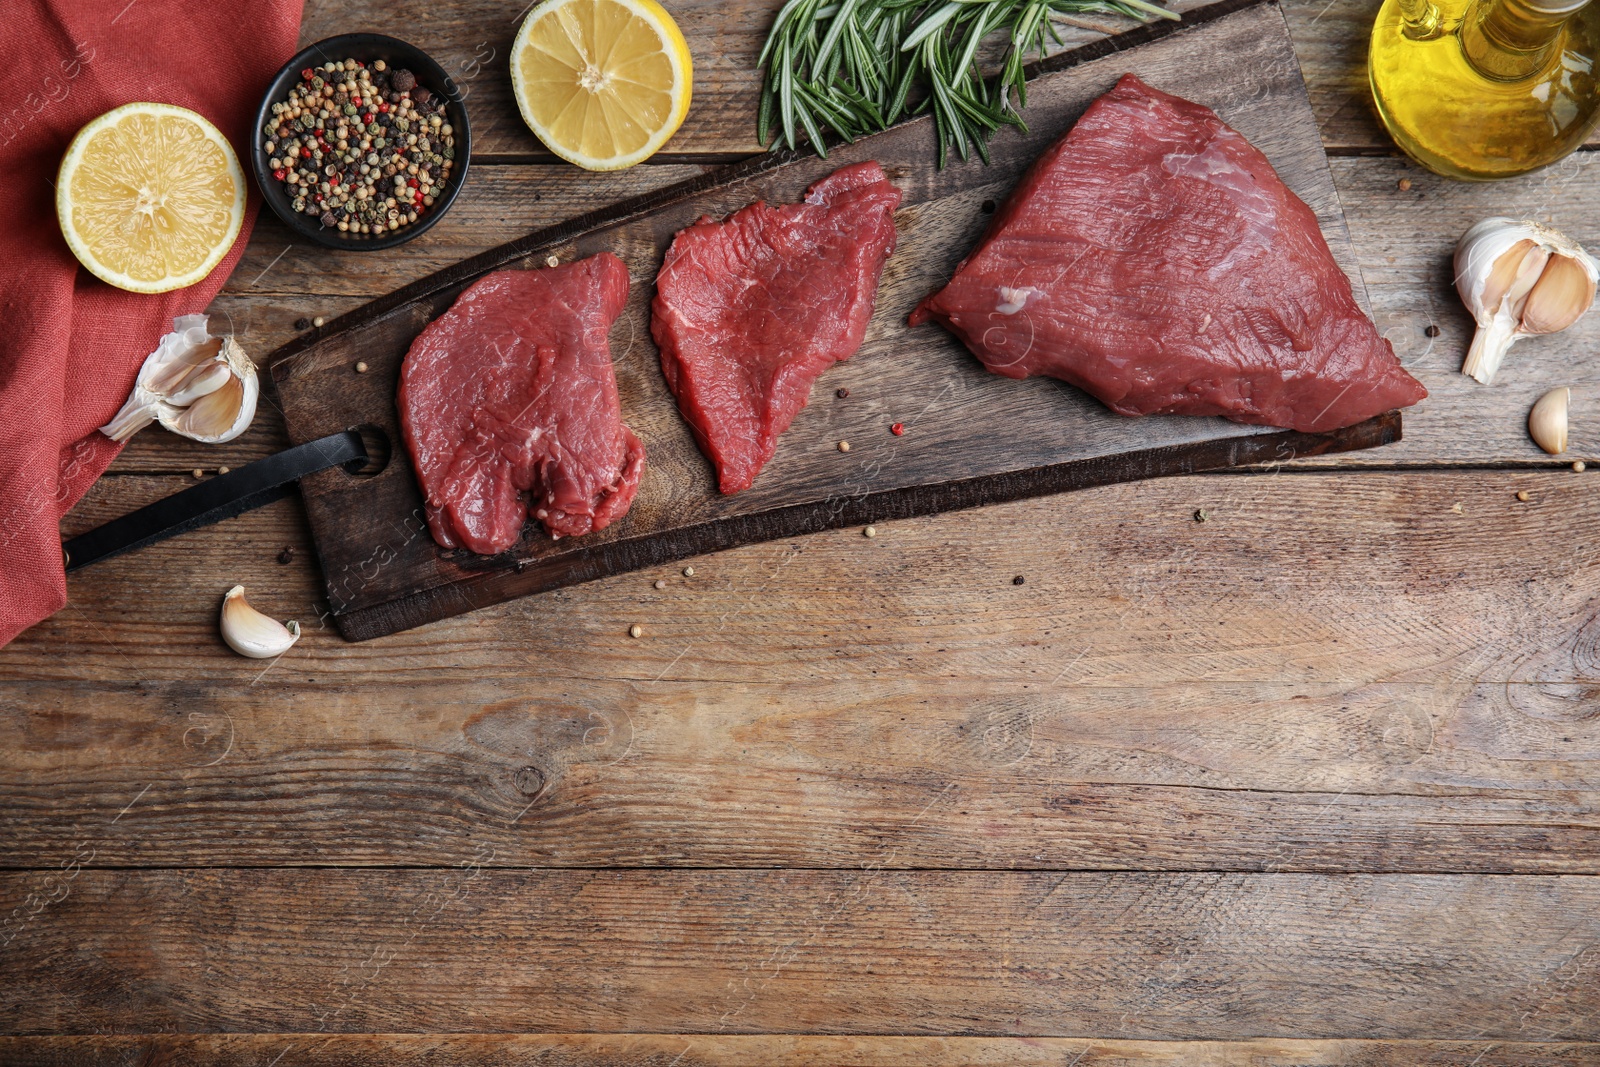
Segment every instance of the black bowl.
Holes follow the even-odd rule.
[[[466,108],[457,84],[441,66],[421,50],[401,40],[375,33],[351,33],[324,39],[300,51],[277,73],[257,110],[251,136],[250,154],[256,181],[268,206],[297,234],[328,247],[361,251],[388,249],[408,241],[431,228],[453,203],[467,175],[472,137]],[[419,84],[445,101],[445,112],[454,137],[454,167],[431,209],[417,221],[380,236],[365,236],[323,227],[317,218],[296,212],[282,182],[273,177],[264,146],[263,130],[272,104],[286,100],[292,86],[300,81],[302,69],[349,58],[369,64],[382,59],[389,67],[411,70]]]

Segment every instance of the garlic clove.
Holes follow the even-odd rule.
[[[243,585],[236,585],[225,594],[220,615],[220,629],[224,640],[235,652],[250,658],[273,658],[287,651],[301,637],[300,628],[297,622],[280,623],[252,607],[245,598]]]
[[[1548,259],[1548,255],[1530,239],[1522,239],[1511,246],[1492,262],[1481,293],[1481,298],[1487,307],[1498,310],[1508,297],[1513,305],[1531,289]]]
[[[1528,417],[1528,429],[1530,436],[1545,452],[1553,455],[1565,452],[1568,445],[1568,413],[1571,391],[1569,387],[1560,387],[1546,392],[1533,406]]]
[[[223,443],[234,439],[246,429],[253,418],[257,400],[258,383],[254,375],[242,380],[230,374],[218,389],[200,397],[188,406],[161,412],[157,417],[166,428],[195,440],[207,443]]]
[[[223,338],[213,338],[193,347],[186,352],[175,355],[167,362],[153,366],[147,379],[141,382],[145,389],[159,396],[164,396],[175,391],[181,381],[188,377],[194,370],[215,359],[220,350]]]
[[[1531,334],[1546,334],[1560,331],[1575,323],[1594,301],[1596,290],[1596,278],[1590,274],[1574,259],[1560,255],[1552,255],[1541,273],[1536,284],[1529,293],[1522,312],[1522,331]]]
[[[253,419],[260,388],[254,364],[232,337],[213,337],[207,332],[206,315],[194,315],[175,318],[173,332],[164,335],[155,352],[146,358],[127,403],[100,431],[120,443],[154,421],[179,434],[208,443],[228,442],[243,433]]]
[[[1581,246],[1556,230],[1531,222],[1498,217],[1482,220],[1464,234],[1455,251],[1456,288],[1479,326],[1461,371],[1486,384],[1492,380],[1510,346],[1522,337],[1559,331],[1575,323],[1595,300],[1595,282],[1600,279],[1600,269]]]
[[[180,380],[167,398],[169,404],[179,407],[186,407],[203,397],[215,392],[226,384],[235,380],[232,369],[223,363],[211,362],[194,368]]]

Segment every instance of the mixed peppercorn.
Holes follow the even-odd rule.
[[[285,102],[274,103],[262,133],[273,176],[283,182],[296,212],[319,218],[321,225],[356,237],[394,231],[415,222],[432,208],[454,166],[455,141],[442,98],[418,84],[412,72],[349,59],[306,69]]]

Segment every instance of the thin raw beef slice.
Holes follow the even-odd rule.
[[[759,201],[720,221],[705,217],[677,234],[659,273],[651,323],[664,375],[703,452],[717,467],[721,492],[734,493],[749,487],[775,451],[778,440],[807,402],[813,382],[826,368],[855,354],[864,339],[885,261],[895,247],[894,211],[901,197],[875,161],[865,161],[842,168],[810,187],[803,202],[774,207]]]
[[[1054,376],[1090,393],[1120,414],[1222,415],[1236,421],[1324,433],[1421,400],[1427,392],[1403,367],[1355,302],[1349,280],[1335,262],[1312,211],[1283,184],[1262,153],[1205,107],[1153,89],[1129,73],[1087,110],[1070,132],[1035,162],[946,287],[926,299],[911,316],[912,325],[935,318],[961,338],[991,372],[1009,377]]]
[[[608,340],[609,330],[625,305],[629,287],[628,270],[614,254],[604,253],[549,269],[498,271],[473,284],[414,340],[403,365],[398,396],[402,428],[425,498],[427,520],[436,542],[447,548],[464,547],[480,555],[502,552],[518,542],[530,510],[552,537],[576,536],[603,529],[626,513],[636,493],[645,460],[644,446],[622,420]]]

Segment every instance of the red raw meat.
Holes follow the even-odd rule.
[[[1033,165],[947,287],[927,298],[910,317],[913,325],[934,317],[959,336],[991,372],[1015,378],[1047,374],[1084,389],[1121,414],[1223,415],[1236,421],[1320,432],[1351,425],[1390,409],[1414,404],[1427,395],[1362,313],[1309,208],[1282,183],[1264,156],[1206,107],[1154,90],[1129,73],[1089,108],[1072,130]]]
[[[883,265],[895,246],[894,212],[901,195],[874,160],[843,167],[810,187],[803,203],[773,207],[758,201],[720,222],[706,217],[677,234],[658,275],[652,325],[666,379],[703,452],[717,465],[721,492],[734,493],[749,487],[776,449],[778,439],[805,405],[813,382],[828,367],[858,351],[872,312]]]
[[[496,271],[471,286],[414,340],[402,368],[398,398],[402,427],[426,500],[427,519],[435,540],[447,549],[461,546],[484,555],[505,551],[518,541],[530,508],[552,537],[581,535],[602,529],[626,513],[636,492],[645,461],[644,445],[622,421],[607,333],[628,300],[628,270],[615,255],[602,254],[549,269]]]

